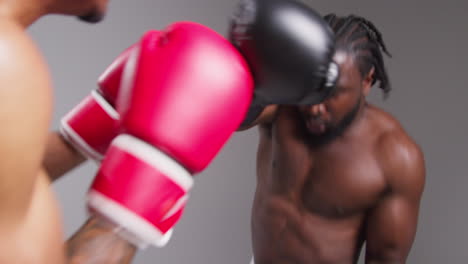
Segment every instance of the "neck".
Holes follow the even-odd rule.
[[[363,101],[360,105],[353,119],[349,124],[345,130],[343,131],[342,138],[346,138],[353,137],[353,135],[356,135],[356,132],[359,133],[362,124],[366,122],[368,110],[369,110],[369,105],[365,99],[363,97]]]
[[[28,27],[41,17],[47,14],[46,8],[42,6],[38,1],[32,1],[10,0],[0,0],[0,17],[14,22],[18,24],[22,27],[26,29]]]
[[[359,123],[364,117],[366,113],[368,108],[368,104],[365,98],[361,99],[363,100],[359,107],[359,110],[357,112],[353,122],[352,123],[353,126],[353,123]]]
[[[352,133],[352,132],[355,128],[359,127],[362,122],[362,121],[366,119],[366,115],[368,108],[368,104],[365,98],[363,98],[361,103],[359,104],[358,108],[355,113],[353,118],[348,122],[350,122],[346,128],[343,132],[345,132],[342,134]]]

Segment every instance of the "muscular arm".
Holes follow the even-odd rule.
[[[126,264],[130,263],[135,255],[137,249],[131,244],[121,238],[114,232],[115,226],[106,220],[96,215],[92,215],[76,234],[74,234],[67,242],[66,247],[68,263],[71,264]]]
[[[22,28],[10,22],[0,20],[0,114],[2,126],[0,133],[0,203],[0,263],[64,264],[66,260],[60,214],[57,202],[50,188],[48,176],[44,167],[50,171],[54,164],[63,164],[52,173],[58,175],[78,164],[81,158],[73,153],[56,134],[49,135],[49,128],[52,104],[52,90],[47,66],[33,42],[24,32]],[[68,259],[74,263],[86,264],[95,263],[129,263],[134,252],[133,248],[115,235],[109,225],[92,217],[67,244]],[[44,154],[50,151],[55,154],[44,159]],[[48,139],[49,145],[45,146]]]
[[[380,151],[383,158],[383,166],[389,186],[387,192],[379,203],[370,211],[367,221],[367,233],[366,264],[401,264],[405,263],[413,242],[416,233],[420,201],[424,186],[425,170],[424,166],[423,155],[417,146],[411,142],[402,143],[398,138],[385,139]]]
[[[48,174],[51,181],[54,181],[58,179],[66,173],[84,162],[86,159],[83,155],[73,148],[73,146],[66,142],[58,132],[50,132],[48,136],[47,141],[44,158],[42,164]]]
[[[66,255],[66,263],[71,264],[130,264],[137,250],[134,246],[123,239],[114,232],[116,227],[111,223],[103,218],[93,214],[73,236],[69,238],[65,245]],[[77,151],[61,137],[59,132],[49,132],[48,139],[43,165],[47,170],[50,179],[55,180],[61,177],[63,174],[79,165],[86,160],[84,156]]]

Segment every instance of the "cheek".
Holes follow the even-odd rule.
[[[329,114],[332,120],[339,120],[355,107],[356,104],[360,95],[356,93],[344,92],[339,94],[338,94],[327,100],[325,104],[326,104],[327,111]]]

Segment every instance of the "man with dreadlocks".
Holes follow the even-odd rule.
[[[255,264],[311,264],[318,263],[349,264],[357,262],[364,243],[366,264],[394,264],[405,263],[416,234],[419,207],[425,180],[425,169],[423,153],[394,117],[365,100],[374,84],[378,84],[386,96],[390,91],[390,83],[385,67],[382,53],[390,56],[379,31],[370,21],[362,17],[351,15],[342,18],[330,13],[323,18],[335,34],[335,49],[333,60],[339,68],[339,74],[333,91],[318,104],[252,104],[259,113],[249,120],[240,130],[257,126],[259,130],[259,143],[257,157],[257,184],[252,211],[252,232],[254,259]],[[306,27],[302,19],[294,19],[289,7],[274,25],[297,33],[304,34],[304,38],[290,38],[284,34],[283,39],[313,39],[317,30],[313,27]],[[252,36],[237,37],[238,44],[252,58],[260,58],[252,43],[242,46],[242,41],[255,41]],[[259,14],[257,19],[251,19],[252,25],[241,25],[245,28],[258,28],[254,23],[261,23],[263,17]],[[277,3],[282,1],[267,1],[257,0],[255,4]],[[291,87],[283,87],[284,94],[291,94]],[[260,12],[259,6],[251,8],[252,12]],[[285,49],[281,54],[287,54],[290,50]],[[270,63],[275,58],[268,57]]]

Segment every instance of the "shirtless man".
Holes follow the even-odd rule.
[[[94,23],[100,21],[105,15],[108,0],[85,0],[81,1],[69,0],[0,0],[0,43],[3,55],[0,60],[1,73],[0,106],[0,119],[3,123],[0,139],[0,154],[2,158],[0,165],[0,213],[0,263],[32,263],[36,264],[75,263],[129,263],[136,248],[112,232],[113,226],[105,220],[93,215],[88,222],[71,240],[67,248],[69,254],[64,254],[62,226],[57,202],[49,186],[49,177],[57,177],[82,162],[84,158],[66,144],[57,133],[48,133],[52,110],[52,96],[53,92],[50,75],[45,61],[33,40],[26,33],[26,28],[40,18],[48,14],[58,14],[78,16],[81,20]]]
[[[63,119],[61,133],[49,132],[53,92],[46,64],[36,46],[25,31],[28,26],[46,14],[61,14],[74,15],[87,22],[98,22],[103,18],[107,4],[107,0],[14,0],[0,0],[1,31],[0,44],[4,55],[0,60],[2,88],[1,92],[0,117],[4,124],[0,137],[0,153],[3,158],[0,164],[0,213],[0,263],[36,264],[81,263],[130,263],[137,250],[149,245],[162,246],[169,240],[173,228],[180,218],[187,200],[187,194],[193,184],[192,175],[198,173],[206,167],[241,122],[250,102],[253,86],[253,81],[247,64],[242,56],[228,41],[213,30],[199,24],[188,22],[173,23],[161,31],[149,30],[135,44],[118,56],[100,77],[98,89],[77,106]],[[83,162],[88,158],[98,160],[101,165],[88,194],[89,220],[64,246],[62,239],[61,221],[57,203],[48,184]],[[25,107],[19,107],[17,102],[23,102]],[[115,104],[118,99],[120,108]]]
[[[307,264],[320,263],[349,264],[357,262],[362,247],[366,241],[366,254],[365,259],[367,264],[404,264],[416,234],[419,206],[425,182],[425,168],[423,154],[418,146],[394,117],[365,100],[373,84],[377,83],[387,96],[390,86],[381,51],[388,54],[381,34],[371,22],[361,17],[355,16],[340,17],[330,14],[324,18],[335,34],[335,51],[333,59],[339,67],[339,77],[332,93],[321,103],[308,105],[280,104],[256,105],[258,115],[245,124],[241,131],[257,125],[259,132],[259,143],[257,157],[257,186],[252,211],[252,231],[254,262],[258,264]],[[307,34],[312,38],[315,32],[313,27],[301,27],[296,23],[287,28]],[[290,96],[294,89],[284,89],[284,96]],[[244,41],[251,38],[243,36],[239,40],[241,49]],[[246,27],[256,28],[259,19],[254,22]],[[267,1],[256,0],[244,2],[256,2],[259,6]],[[286,23],[283,15],[277,23]],[[261,12],[258,6],[250,12]],[[258,61],[262,62],[262,53],[257,56]],[[284,40],[290,36],[282,32]]]

